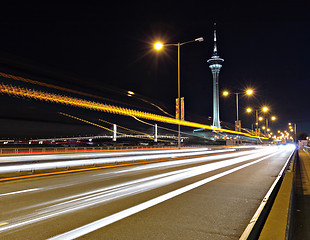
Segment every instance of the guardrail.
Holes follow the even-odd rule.
[[[62,153],[71,152],[80,152],[97,151],[101,151],[122,150],[133,150],[154,149],[169,149],[176,148],[176,146],[170,146],[172,147],[166,146],[124,146],[120,147],[120,146],[116,147],[112,146],[110,147],[45,147],[39,148],[41,147],[17,148],[0,148],[0,155],[3,154],[24,154],[43,153],[64,152]],[[191,147],[199,147],[197,146],[186,146],[186,148]]]

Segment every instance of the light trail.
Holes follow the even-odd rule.
[[[117,127],[119,128],[123,128],[121,129],[127,130],[131,132],[142,134],[146,135],[147,136],[149,137],[147,138],[154,140],[154,138],[150,135],[146,133],[138,131],[131,129],[115,124]],[[100,119],[98,120],[106,123],[107,123],[111,125],[112,125],[115,123],[112,123],[102,119]],[[165,141],[168,142],[170,141]]]
[[[59,114],[75,119],[89,124],[92,125],[96,126],[97,127],[102,128],[111,132],[115,132],[114,131],[108,128],[102,126],[98,124],[91,122],[87,120],[76,117],[75,116],[60,112],[59,113]],[[138,138],[141,139],[151,139],[155,140],[150,135],[146,134],[146,135],[150,137],[146,138]],[[126,135],[126,134],[118,132],[115,133],[122,135]],[[168,142],[170,141],[162,140],[158,139],[158,141]],[[135,137],[134,134],[132,137],[136,138]],[[142,133],[144,134],[146,133]]]
[[[236,151],[233,149],[223,149],[225,150],[208,151],[202,152],[204,151],[185,153],[181,153],[153,155],[129,156],[130,157],[107,158],[88,159],[84,160],[59,161],[54,162],[34,163],[14,165],[4,166],[0,166],[0,173],[8,173],[26,171],[31,171],[51,169],[60,168],[65,168],[81,166],[87,166],[100,164],[123,163],[127,162],[140,161],[145,160],[143,161],[158,159],[162,159],[174,157],[184,157],[195,156],[205,154],[219,153],[223,152]]]
[[[156,205],[184,193],[201,186],[207,183],[242,169],[262,161],[271,156],[277,154],[277,152],[271,155],[243,165],[221,173],[215,175],[194,183],[173,191],[150,200],[135,206],[119,212],[104,218],[91,223],[70,231],[48,239],[50,240],[66,239],[74,239],[99,229],[130,216],[137,213]]]
[[[35,188],[33,189],[29,189],[23,190],[12,192],[0,194],[0,197],[12,195],[18,194],[31,192],[40,190],[40,188]]]
[[[134,116],[140,118],[172,124],[185,126],[197,128],[203,128],[208,130],[224,132],[256,138],[262,138],[260,137],[249,134],[221,128],[221,129],[216,128],[212,126],[196,123],[164,116],[159,115],[126,108],[114,106],[97,102],[76,98],[70,97],[29,89],[17,87],[12,86],[4,84],[0,84],[0,92],[6,94],[15,96],[35,99],[43,101],[55,103],[62,104],[75,107],[79,107],[88,109],[93,110],[122,115],[129,116]]]
[[[81,118],[75,117],[75,116],[60,112],[59,113],[59,114],[75,119],[89,124],[97,127],[102,128],[111,132],[115,132],[114,131],[108,128],[106,128],[100,125],[89,121]],[[118,127],[131,131],[144,134],[145,135],[149,137],[147,138],[143,138],[132,135],[132,137],[142,139],[150,139],[154,140],[154,138],[150,135],[145,133],[132,130],[121,126],[117,125]],[[157,141],[166,142],[170,142],[170,141],[158,139]],[[122,135],[128,135],[123,133],[118,132],[115,133]],[[103,122],[108,122],[100,119],[99,119],[99,120]],[[113,125],[114,124],[110,123],[111,124]]]
[[[142,211],[159,204],[170,199],[203,185],[210,182],[247,167],[262,161],[266,159],[264,158],[243,165],[213,176],[206,178],[202,180],[178,189],[150,200],[135,206],[106,217],[91,223],[62,234],[50,238],[47,240],[65,240],[74,239],[82,236],[92,232],[123,219]]]
[[[170,172],[123,183],[96,190],[78,195],[72,196],[57,204],[38,210],[34,213],[4,221],[11,222],[7,225],[0,227],[0,232],[2,232],[17,228],[53,217],[59,216],[63,214],[83,209],[94,205],[101,204],[118,199],[134,195],[180,181],[196,176],[212,171],[259,158],[258,160],[243,165],[228,171],[220,174],[222,177],[233,172],[261,161],[281,152],[284,149],[274,148],[270,148],[267,150],[260,150],[250,156],[243,156],[219,162],[215,162],[180,170]],[[185,192],[184,189],[191,190],[194,186],[198,187],[206,183],[211,179],[215,180],[219,174],[205,180],[195,183],[161,196],[154,199],[170,199],[163,196],[178,195]],[[154,206],[155,205],[161,202],[156,200]],[[134,214],[130,208],[130,215]],[[177,195],[173,194],[178,191]]]
[[[130,104],[115,100],[92,94],[87,93],[76,90],[71,89],[59,86],[38,81],[27,78],[22,77],[0,72],[0,77],[4,77],[4,78],[16,80],[20,81],[37,85],[53,89],[55,89],[63,91],[80,95],[98,99],[106,101],[108,101],[120,104],[125,104],[130,105]]]
[[[143,121],[140,119],[134,116],[132,116],[134,119],[144,124],[154,127],[156,125],[154,124],[153,124]],[[186,135],[193,136],[199,138],[206,139],[202,136],[201,136],[185,132],[180,131],[181,134]],[[158,128],[166,130],[172,132],[178,133],[178,131],[176,130],[171,129],[160,126],[158,126]]]
[[[127,176],[131,174],[142,173],[152,170],[160,169],[162,170],[167,169],[173,167],[184,166],[189,164],[196,164],[196,163],[212,161],[217,160],[223,160],[229,158],[235,158],[257,152],[257,151],[250,152],[239,152],[227,153],[224,155],[211,156],[199,158],[192,159],[188,159],[171,161],[163,162],[155,162],[148,165],[144,165],[133,167],[126,169],[115,170],[115,171],[96,174],[93,174],[91,179],[84,179],[80,181],[84,183],[89,182],[100,180],[105,180],[110,179],[117,178],[121,176]],[[39,190],[43,191],[47,191],[53,189],[57,189],[62,188],[76,184],[76,182],[73,183],[63,184],[46,187]],[[35,207],[53,203],[56,201],[51,201],[41,204],[35,206]],[[16,209],[17,212],[24,209]],[[60,201],[67,199],[68,198],[62,199]]]
[[[106,98],[96,95],[83,92],[63,87],[58,86],[53,84],[50,84],[31,79],[13,75],[1,72],[0,73],[0,77],[4,77],[4,78],[16,80],[41,86],[59,90],[81,95],[89,97],[96,98],[101,100],[113,102],[121,104],[132,105],[127,103],[126,103],[112,99]],[[168,115],[173,117],[174,116],[168,113],[159,106],[141,97],[138,97],[135,95],[130,96],[145,102],[155,107],[161,111],[162,112]],[[128,94],[126,91],[126,95]]]
[[[184,166],[189,164],[196,164],[202,162],[207,162],[217,160],[223,160],[229,158],[235,158],[257,152],[256,150],[252,152],[239,152],[227,153],[224,155],[211,156],[200,158],[190,159],[190,163],[188,159],[171,161],[163,162],[155,162],[147,165],[135,166],[125,169],[121,169],[109,172],[101,173],[92,175],[92,178],[81,179],[80,182],[87,183],[95,182],[99,180],[101,181],[106,180],[110,180],[116,178],[132,175],[130,174],[142,174],[150,170],[154,170],[159,169],[164,170],[173,167]],[[49,190],[62,188],[78,184],[76,181],[71,183],[63,184],[59,184],[52,186],[46,187],[39,189],[42,191],[49,191]],[[68,198],[64,198],[59,200],[51,201],[36,205],[32,206],[35,207],[42,206],[69,199],[72,197]],[[21,209],[15,209],[17,212],[26,209],[25,208]]]
[[[135,150],[131,151],[125,151],[111,152],[109,151],[97,153],[96,152],[92,153],[70,153],[62,154],[40,155],[35,155],[13,156],[0,156],[0,163],[4,163],[30,161],[42,161],[55,160],[59,159],[68,160],[88,158],[111,157],[116,157],[132,155],[142,155],[163,154],[167,154],[193,152],[201,152],[208,151],[212,152],[210,148],[192,148],[190,149],[179,149],[157,150],[145,150],[139,151]],[[226,150],[233,149],[234,148],[229,148]],[[229,151],[235,151],[234,149]],[[215,151],[220,151],[218,150],[212,150]]]

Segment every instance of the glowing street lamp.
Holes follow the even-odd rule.
[[[180,47],[183,45],[194,42],[201,42],[205,40],[201,37],[193,40],[181,43],[179,42],[176,44],[164,44],[160,42],[156,42],[154,45],[155,50],[160,51],[158,50],[162,50],[165,46],[177,46],[178,50],[178,104],[181,108],[181,99],[180,94],[181,96],[180,89]],[[180,124],[178,124],[178,147],[180,150],[181,146],[181,139],[180,128]],[[181,114],[180,114],[182,110],[180,108],[179,112],[178,117],[179,122],[181,119]]]
[[[247,113],[251,113],[252,111],[252,109],[250,108],[248,108],[246,109]]]
[[[224,91],[223,94],[223,96],[228,96],[229,94],[229,92],[228,91]]]
[[[157,50],[161,50],[162,49],[164,45],[160,42],[158,42],[154,44],[154,48]]]
[[[253,94],[253,90],[251,89],[247,89],[246,92],[247,95],[252,95]]]
[[[241,127],[241,122],[239,122],[239,94],[242,94],[238,92],[239,93],[232,93],[236,95],[236,123],[238,124],[238,128],[240,129],[236,129],[236,131],[240,131]],[[252,89],[246,89],[245,92],[245,94],[249,96],[254,94]],[[225,97],[229,95],[229,92],[227,91],[223,91],[223,96],[225,96]]]
[[[264,112],[268,112],[269,110],[269,108],[265,106],[262,108],[263,113]]]

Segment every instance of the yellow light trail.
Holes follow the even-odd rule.
[[[59,114],[81,121],[89,124],[106,130],[111,132],[115,132],[114,131],[108,128],[102,126],[98,124],[91,122],[87,120],[70,115],[65,113],[59,112]],[[148,136],[148,138],[137,137],[133,135],[132,136],[132,137],[142,139],[155,139],[153,138],[149,135],[145,133],[142,133]],[[116,132],[117,134],[122,135],[128,135],[123,133],[118,132]],[[123,128],[130,131],[134,131],[135,130],[131,130],[120,126],[117,127]],[[168,142],[170,141],[162,140],[157,140],[160,141]],[[104,121],[104,120],[99,119],[99,120]],[[141,133],[143,132],[138,132]]]
[[[121,107],[106,104],[87,100],[55,94],[25,88],[17,87],[1,83],[0,86],[0,92],[6,94],[21,97],[29,98],[54,103],[62,104],[70,106],[79,107],[99,111],[115,114],[123,115],[128,116],[134,116],[140,118],[156,121],[172,124],[179,124],[179,125],[197,128],[203,128],[209,130],[224,132],[242,135],[255,138],[262,138],[260,137],[249,134],[226,129],[221,129],[213,127],[208,125],[181,120],[155,114],[140,111]]]
[[[0,77],[5,77],[3,78],[11,79],[24,82],[42,86],[68,92],[85,96],[95,98],[102,100],[113,102],[121,104],[125,104],[120,101],[115,100],[111,99],[105,98],[101,96],[96,95],[83,92],[67,88],[58,86],[53,84],[50,84],[34,80],[31,79],[18,76],[1,72],[0,73]],[[168,113],[159,106],[141,97],[136,97],[135,95],[135,98],[145,102],[157,108],[164,113],[168,115],[173,117],[174,116]],[[134,93],[130,91],[128,93],[132,94]]]
[[[147,125],[149,125],[153,127],[156,125],[152,124],[151,124],[147,122],[143,121],[140,119],[134,116],[132,116],[134,119],[138,121]],[[193,136],[204,139],[204,137],[197,135],[184,132],[180,131],[182,132],[179,132],[185,135]],[[168,131],[179,133],[177,132],[179,131],[171,129],[160,126],[157,127]]]
[[[116,124],[117,127],[120,128],[133,132],[146,135],[149,138],[154,140],[154,138],[150,135],[146,133],[130,129]],[[98,120],[112,125],[114,124],[112,123],[102,119],[100,119]]]

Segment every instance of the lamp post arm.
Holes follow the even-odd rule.
[[[194,40],[184,42],[180,43],[181,42],[177,43],[172,43],[170,45],[170,43],[162,45],[165,46],[178,46],[178,47],[189,43],[196,42],[201,42],[205,40],[201,37],[199,38],[198,38]]]
[[[182,42],[184,43],[179,43],[181,46],[189,43],[195,42],[197,40],[190,40],[192,41]]]

